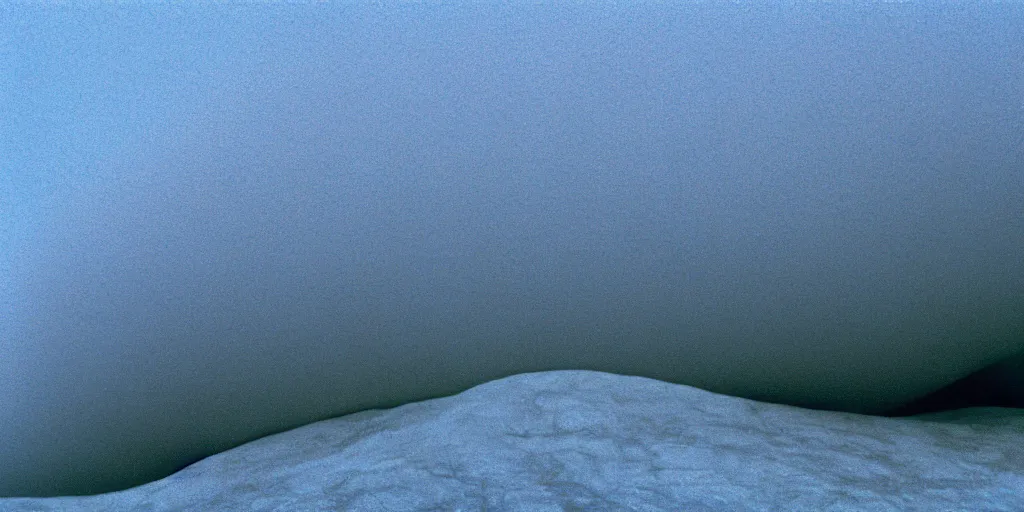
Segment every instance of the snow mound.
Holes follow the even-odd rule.
[[[480,385],[455,396],[409,404],[392,409],[367,411],[316,423],[264,438],[210,457],[164,479],[121,492],[85,497],[0,499],[0,510],[221,510],[365,510],[370,511],[455,510],[561,511],[566,510],[708,511],[785,510],[1024,510],[1024,418],[1019,411],[980,411],[980,422],[970,422],[970,410],[957,416],[898,419],[811,410],[757,402],[649,379],[588,371],[555,371],[518,375]]]

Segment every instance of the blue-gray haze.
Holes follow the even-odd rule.
[[[687,5],[682,2],[554,6],[468,2],[454,7],[428,4],[191,5],[8,5],[0,12],[0,495],[95,493],[138,484],[255,437],[329,416],[453,393],[496,377],[533,370],[585,368],[652,377],[746,397],[820,408],[876,413],[899,406],[1024,349],[1024,7],[1020,4]]]

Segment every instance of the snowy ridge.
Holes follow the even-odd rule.
[[[978,411],[980,423],[970,423],[971,410],[951,419],[933,415],[926,421],[823,412],[757,402],[649,379],[588,371],[555,371],[518,375],[480,385],[455,396],[409,404],[392,409],[367,411],[316,423],[264,438],[210,457],[164,479],[121,492],[88,497],[0,499],[0,511],[95,510],[289,510],[494,510],[539,511],[584,510],[690,511],[821,510],[949,510],[1024,511],[1024,416],[1018,411]]]

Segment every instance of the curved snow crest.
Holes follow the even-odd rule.
[[[1024,414],[998,411],[1005,423],[992,420],[992,411],[986,411],[987,423],[971,424],[887,418],[810,410],[757,402],[650,379],[588,371],[555,371],[517,375],[487,383],[453,396],[335,418],[270,436],[203,460],[167,478],[128,490],[90,497],[0,500],[1,510],[358,510],[381,511],[418,510],[626,510],[649,511],[674,510],[952,510],[1024,510]]]

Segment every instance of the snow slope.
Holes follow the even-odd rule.
[[[1010,409],[980,409],[902,419],[817,411],[757,402],[649,379],[588,371],[556,371],[518,375],[480,385],[455,396],[349,415],[270,436],[203,460],[167,478],[128,490],[90,497],[0,499],[0,509],[15,511],[86,510],[384,510],[641,510],[645,511],[848,510],[1024,510],[1024,413]]]

